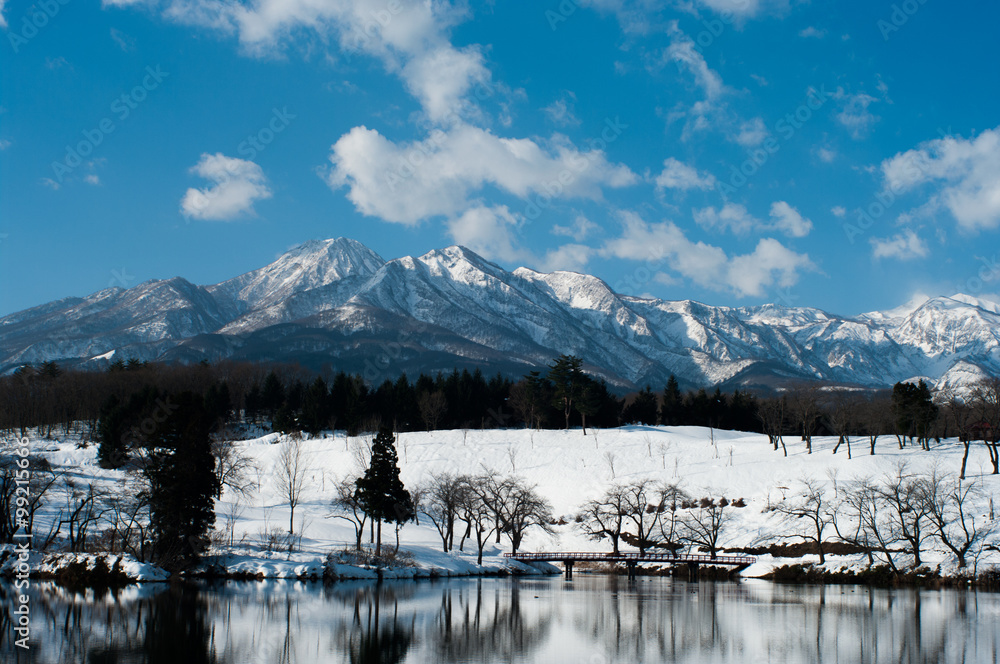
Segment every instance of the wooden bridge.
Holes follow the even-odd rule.
[[[634,580],[636,567],[639,562],[654,562],[687,565],[689,572],[689,580],[696,582],[700,565],[726,566],[733,567],[733,572],[740,572],[756,562],[756,558],[751,556],[721,555],[662,553],[648,551],[644,553],[634,552],[605,553],[597,552],[529,552],[505,553],[503,557],[525,562],[560,562],[564,564],[566,579],[572,579],[573,566],[576,561],[587,561],[611,563],[625,563],[628,577]]]

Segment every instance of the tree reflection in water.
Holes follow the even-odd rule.
[[[42,583],[32,598],[33,649],[27,654],[14,647],[10,615],[0,610],[0,661],[40,663],[300,664],[487,663],[512,661],[580,664],[586,662],[888,662],[915,664],[948,661],[993,661],[1000,648],[1000,597],[994,594],[959,591],[874,590],[855,586],[778,586],[762,582],[689,584],[668,579],[644,578],[631,582],[619,577],[581,575],[576,579],[456,579],[422,582],[344,582],[328,585],[287,582],[265,582],[133,587],[118,591],[71,592]],[[0,600],[11,606],[11,585],[0,582]]]

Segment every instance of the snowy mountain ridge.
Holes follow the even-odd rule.
[[[357,241],[341,238],[305,243],[286,252],[268,265],[215,285],[197,286],[179,277],[149,281],[129,289],[110,288],[83,298],[66,298],[0,318],[0,371],[9,372],[21,365],[51,360],[100,368],[110,356],[172,361],[235,359],[289,361],[361,372],[373,383],[402,373],[478,366],[518,375],[565,352],[583,357],[587,370],[621,387],[662,384],[672,372],[687,385],[767,384],[806,379],[881,387],[916,376],[927,376],[954,388],[1000,370],[1000,306],[966,295],[916,299],[894,310],[844,318],[813,308],[770,304],[750,307],[716,307],[689,300],[667,301],[620,295],[597,277],[570,272],[541,273],[524,267],[508,272],[459,245],[387,261]]]

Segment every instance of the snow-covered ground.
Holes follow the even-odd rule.
[[[799,440],[788,437],[789,457],[773,451],[763,435],[688,427],[631,426],[616,429],[580,431],[458,430],[399,434],[396,443],[403,482],[410,488],[437,472],[476,473],[488,469],[525,478],[552,504],[554,515],[567,521],[551,535],[530,530],[520,550],[610,550],[610,543],[590,541],[573,521],[582,503],[601,494],[612,483],[644,478],[677,483],[692,496],[743,498],[747,507],[734,510],[735,520],[722,538],[724,547],[766,546],[787,530],[780,516],[767,507],[799,492],[804,477],[827,483],[832,472],[842,481],[861,476],[878,477],[892,472],[901,460],[913,471],[926,471],[935,465],[957,474],[963,446],[953,439],[933,444],[930,453],[910,446],[900,451],[893,437],[881,437],[874,456],[869,456],[866,438],[853,441],[853,459],[848,459],[844,446],[836,456],[831,454],[836,438],[814,438],[812,455]],[[295,531],[302,534],[301,548],[294,553],[261,551],[260,532],[275,528],[288,529],[288,500],[280,495],[274,473],[284,438],[275,433],[236,443],[241,451],[254,460],[259,488],[236,509],[235,495],[227,491],[216,504],[216,529],[225,530],[228,515],[236,513],[232,550],[217,550],[210,560],[230,570],[279,578],[321,574],[328,553],[351,548],[355,532],[347,521],[329,518],[336,480],[359,474],[358,457],[364,439],[339,432],[302,441],[309,462],[302,501],[295,510]],[[505,537],[499,546],[491,542],[485,552],[484,569],[475,564],[475,543],[466,541],[465,553],[443,554],[436,530],[425,517],[419,525],[407,524],[400,530],[401,547],[411,558],[413,567],[398,569],[388,575],[459,575],[519,567],[500,556],[510,548]],[[76,438],[47,440],[32,437],[32,453],[43,456],[79,488],[92,482],[110,492],[128,491],[124,472],[101,469],[96,462],[96,446],[80,447]],[[969,457],[967,478],[982,483],[987,495],[1000,497],[1000,477],[991,475],[986,449],[976,443]],[[954,571],[954,557],[929,538],[923,557],[926,565],[946,573]],[[762,576],[778,565],[818,561],[816,556],[788,560],[762,556],[743,575]],[[61,489],[50,497],[36,522],[35,533],[43,533],[65,499]],[[827,569],[865,566],[865,556],[827,556]],[[347,562],[334,568],[341,577],[361,578],[375,573]],[[985,551],[978,568],[1000,563],[1000,553]],[[978,518],[988,519],[989,499],[976,505]],[[383,526],[383,544],[394,545],[393,528]],[[900,556],[905,566],[910,556]]]

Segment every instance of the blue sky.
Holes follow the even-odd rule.
[[[567,269],[595,274],[623,293],[737,306],[776,302],[851,314],[897,306],[917,294],[949,295],[959,291],[995,300],[1000,289],[1000,79],[997,4],[962,1],[618,0],[423,3],[406,0],[61,0],[0,0],[5,44],[0,50],[0,315],[62,297],[177,275],[207,285],[263,265],[289,247],[312,238],[352,236],[388,259],[461,243],[508,268]]]

